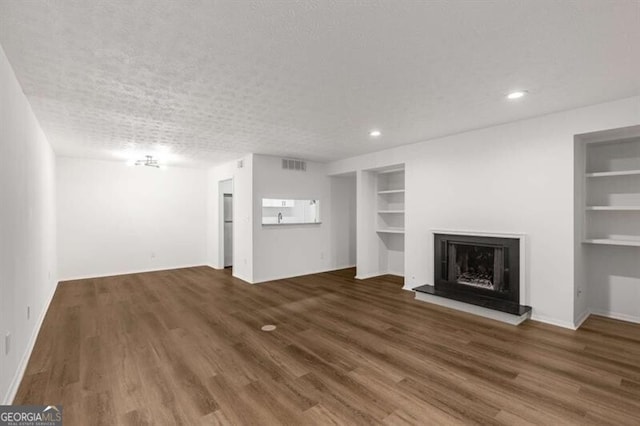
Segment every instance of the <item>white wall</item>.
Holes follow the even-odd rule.
[[[236,161],[213,167],[207,172],[207,239],[208,243],[207,264],[218,269],[223,268],[222,233],[221,217],[222,211],[220,182],[233,178],[233,219],[234,223],[233,244],[233,275],[249,283],[254,283],[322,271],[354,266],[356,254],[355,234],[356,228],[355,176],[327,177],[324,164],[308,163],[307,173],[282,170],[280,158],[260,155],[249,155],[241,159],[244,167],[238,169]],[[311,225],[261,226],[262,209],[261,198],[308,199],[320,199],[322,224]]]
[[[634,97],[617,101],[464,133],[329,163],[329,174],[339,174],[404,163],[406,168],[405,287],[411,288],[424,284],[433,284],[433,250],[432,229],[444,229],[494,232],[523,233],[527,235],[526,258],[528,287],[525,302],[533,307],[533,318],[571,328],[581,313],[574,312],[574,297],[578,283],[574,283],[574,135],[605,129],[629,126],[640,123],[640,97]]]
[[[387,272],[380,270],[380,241],[376,231],[376,226],[375,213],[377,209],[376,202],[376,176],[374,172],[359,170],[357,172],[357,278],[364,279],[382,274]]]
[[[206,174],[205,170],[170,167],[159,169],[141,166],[128,166],[123,162],[117,162],[68,158],[59,158],[57,167],[58,249],[60,279],[71,279],[112,275],[199,265],[206,264]]]
[[[588,293],[588,286],[586,272],[586,253],[587,247],[582,243],[584,232],[585,181],[585,167],[586,153],[585,144],[574,139],[574,248],[574,289],[575,293],[574,302],[574,323],[577,327],[588,317],[589,313],[590,296]]]
[[[233,179],[233,276],[248,282],[253,282],[253,272],[252,225],[253,213],[252,208],[253,180],[253,155],[251,154],[236,161],[230,162],[210,168],[207,173],[207,264],[212,267],[218,269],[224,268],[223,226],[222,222],[223,212],[223,203],[222,199],[225,186],[219,183]],[[242,161],[242,168],[238,168],[238,161]]]
[[[4,53],[0,47],[0,288],[0,404],[11,403],[27,362],[43,317],[56,286],[55,167],[55,156],[28,103]],[[6,356],[5,339],[6,334],[11,334],[10,352]],[[30,317],[26,318],[28,305],[30,309]]]
[[[640,323],[640,248],[597,245],[586,245],[584,249],[585,253],[585,271],[587,296],[589,300],[589,312]]]
[[[332,206],[332,186],[337,192],[341,182],[332,180],[327,174],[325,164],[307,162],[306,172],[281,169],[281,158],[254,154],[253,163],[253,282],[260,282],[336,269],[342,267],[350,266],[352,252],[343,250],[349,243],[349,232],[341,237],[348,241],[338,241],[339,236],[332,232],[334,220]],[[273,226],[265,226],[261,225],[262,198],[291,199],[320,199],[320,216],[322,223],[316,224]],[[343,191],[348,192],[352,181],[345,180]],[[344,203],[347,195],[343,194],[335,200]],[[344,204],[347,209],[349,204]]]
[[[356,235],[357,223],[356,217],[357,207],[357,184],[356,174],[350,176],[330,177],[331,205],[330,218],[331,218],[330,241],[330,264],[335,266],[336,269],[340,269],[355,266],[357,253]]]
[[[233,179],[230,179],[220,182],[220,188],[223,194],[233,194]]]

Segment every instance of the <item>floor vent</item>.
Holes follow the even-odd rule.
[[[306,162],[302,160],[292,159],[282,159],[282,169],[289,170],[302,171],[306,171]]]

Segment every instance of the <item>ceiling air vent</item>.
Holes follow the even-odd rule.
[[[282,159],[282,169],[300,171],[306,171],[306,162],[302,160],[292,159]]]

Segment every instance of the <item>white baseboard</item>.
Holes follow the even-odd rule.
[[[386,273],[379,272],[375,272],[377,273],[361,274],[357,274],[355,277],[356,279],[361,280],[378,277],[385,274]]]
[[[354,264],[349,264],[347,265],[341,266],[337,266],[332,269],[334,271],[345,269],[354,268],[357,266]]]
[[[233,267],[233,265],[221,266],[215,266],[209,263],[203,265],[201,266],[205,266],[215,270],[222,270]],[[178,269],[180,268],[176,268],[174,269]]]
[[[579,316],[577,320],[574,321],[574,328],[577,330],[584,322],[589,317],[591,313],[589,309],[587,309],[583,314]]]
[[[576,330],[576,326],[573,322],[565,321],[560,320],[533,313],[531,317],[531,320],[542,322],[547,324],[556,326],[572,330]]]
[[[334,266],[307,272],[301,273],[294,275],[289,275],[285,274],[281,275],[275,275],[265,278],[260,278],[250,283],[253,284],[258,284],[267,282],[304,276],[318,274],[322,273],[335,271],[354,267],[356,265],[350,265],[348,266]]]
[[[156,268],[147,269],[131,270],[108,273],[94,274],[66,277],[60,278],[58,282],[86,279],[113,277],[117,276],[135,274],[153,272],[157,272],[168,271],[176,269],[181,269],[198,267],[205,266],[212,266],[205,263],[201,264],[192,264],[172,266],[164,266]]]
[[[629,322],[636,323],[640,323],[640,317],[626,314],[603,310],[596,310],[592,309],[589,314],[597,315],[613,319]]]
[[[378,271],[380,272],[365,274],[359,274],[354,277],[357,279],[362,280],[372,278],[379,277],[383,275],[391,275],[404,278],[404,273],[402,273],[391,271]]]
[[[30,358],[45,317],[57,288],[57,283],[48,296],[48,299],[38,318],[36,325],[29,340],[24,353],[8,389],[6,394],[3,399],[2,405],[11,405],[16,395],[21,382],[23,378]]]

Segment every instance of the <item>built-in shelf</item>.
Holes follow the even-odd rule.
[[[598,211],[640,211],[640,206],[588,206],[587,205],[586,210]]]
[[[636,241],[630,240],[603,239],[588,239],[583,241],[584,243],[589,244],[609,245],[622,246],[631,246],[640,247],[640,240]]]
[[[385,229],[377,229],[376,232],[379,233],[399,234],[404,234],[404,229],[398,228],[389,228]]]
[[[375,233],[370,252],[371,256],[371,268],[376,268],[380,273],[403,276],[404,272],[405,228],[405,172],[403,167],[395,167],[388,169],[375,171],[375,179],[371,194],[372,229]]]
[[[636,126],[626,137],[607,140],[600,138],[597,142],[586,140],[584,147],[584,166],[582,174],[586,179],[576,179],[582,186],[577,195],[583,198],[582,243],[586,244],[631,247],[640,247],[640,178],[640,126]]]
[[[640,170],[625,170],[623,171],[614,171],[598,172],[586,173],[587,178],[588,177],[606,177],[621,176],[640,175]]]
[[[400,167],[396,168],[378,171],[379,176],[380,175],[392,173],[404,173],[404,167]]]
[[[378,194],[392,194],[401,193],[405,193],[405,189],[395,189],[391,190],[386,190],[378,191]]]

